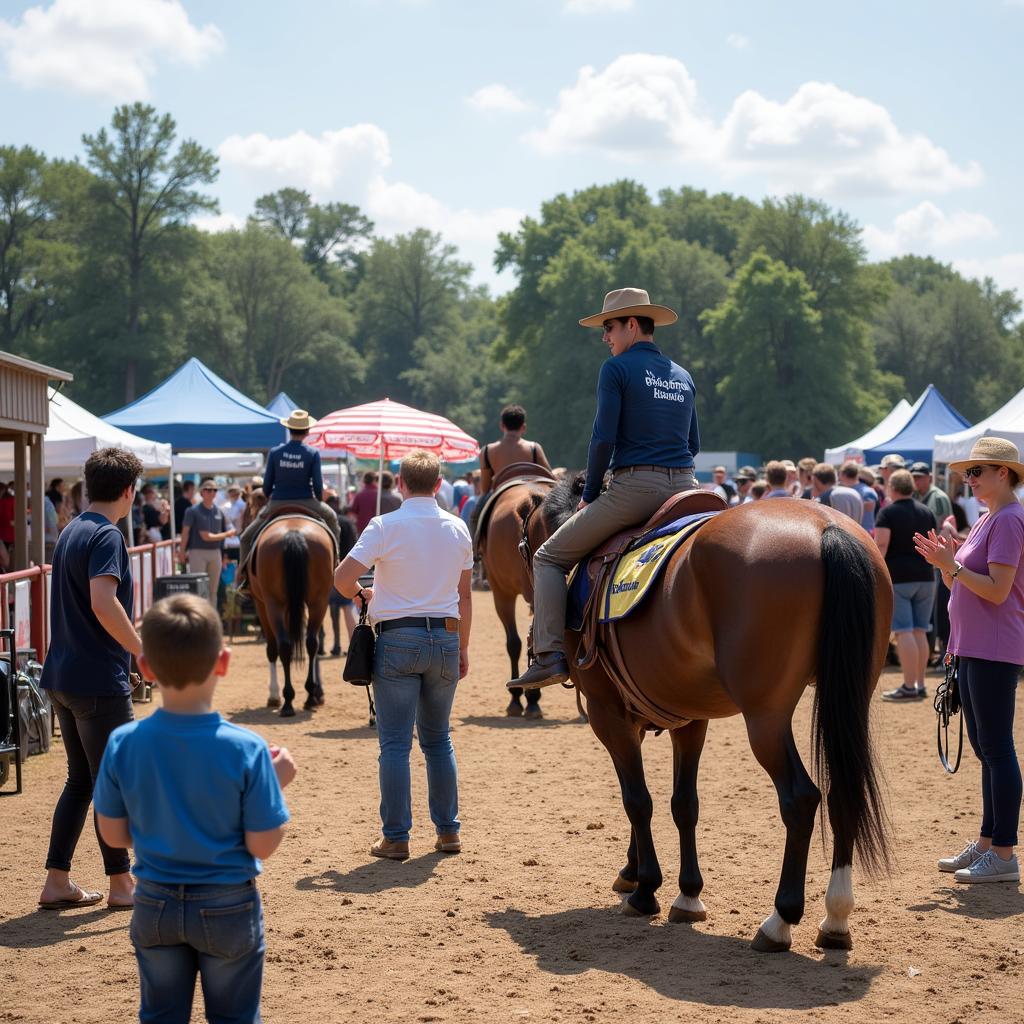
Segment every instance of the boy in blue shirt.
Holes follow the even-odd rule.
[[[109,738],[95,785],[94,802],[101,834],[111,845],[134,848],[136,885],[131,934],[139,966],[141,997],[140,1020],[189,1024],[197,971],[201,976],[207,1021],[258,1024],[265,943],[261,903],[254,881],[264,860],[278,848],[289,815],[281,790],[295,775],[295,765],[286,749],[271,748],[256,734],[227,722],[212,708],[213,694],[230,661],[217,614],[207,602],[193,595],[177,595],[157,602],[142,620],[140,669],[159,684],[163,706],[148,718],[119,727]]]

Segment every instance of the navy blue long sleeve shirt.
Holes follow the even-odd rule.
[[[625,352],[606,361],[601,368],[597,396],[597,411],[589,450],[586,483],[582,498],[589,503],[599,496],[606,470],[637,465],[652,465],[670,467],[692,467],[700,446],[693,380],[688,372],[667,357],[651,342],[637,342]]]
[[[291,440],[272,449],[269,454],[264,476],[263,490],[267,497],[277,501],[302,499],[312,497],[323,500],[323,485],[320,452],[297,440]]]

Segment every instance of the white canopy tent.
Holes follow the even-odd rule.
[[[984,436],[997,436],[1011,441],[1020,448],[1024,448],[1024,389],[995,412],[978,423],[957,432],[935,436],[933,462],[947,464],[954,461],[968,458],[975,441]]]
[[[862,436],[844,445],[826,450],[824,458],[825,463],[837,465],[849,460],[862,462],[864,458],[864,452],[884,443],[897,434],[905,427],[911,416],[913,408],[906,399],[901,399],[884,419]]]
[[[252,476],[261,474],[266,460],[263,453],[241,452],[230,453],[218,452],[190,452],[173,455],[173,468],[176,473],[193,473],[211,475],[240,476]]]

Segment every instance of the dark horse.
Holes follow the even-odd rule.
[[[328,606],[328,597],[333,583],[334,549],[328,529],[309,519],[284,515],[271,521],[260,533],[253,551],[249,573],[251,591],[266,641],[266,651],[270,668],[269,707],[277,707],[282,702],[278,693],[276,661],[280,657],[284,674],[282,717],[294,716],[293,702],[295,695],[291,680],[291,664],[308,656],[309,664],[305,686],[307,697],[303,708],[311,710],[325,702],[317,660],[319,632]]]
[[[885,659],[892,604],[891,581],[875,544],[853,520],[818,503],[781,498],[729,509],[710,521],[674,552],[645,604],[618,625],[620,648],[633,680],[648,701],[670,718],[674,763],[672,812],[681,839],[680,895],[673,904],[669,921],[705,920],[696,845],[698,766],[710,719],[743,714],[752,751],[775,785],[787,837],[774,911],[760,926],[752,946],[761,952],[789,949],[792,927],[803,917],[806,864],[821,793],[806,771],[792,736],[792,715],[807,685],[814,683],[813,742],[816,773],[824,789],[833,839],[832,872],[816,944],[823,948],[852,948],[848,919],[853,906],[852,865],[854,849],[869,868],[887,868],[887,818],[880,795],[869,730],[869,704]],[[574,682],[586,697],[591,726],[613,759],[632,832],[626,861],[612,888],[628,895],[622,910],[629,915],[653,915],[660,909],[655,895],[663,880],[651,834],[652,800],[644,775],[641,745],[651,722],[629,708],[599,662],[582,671],[574,663],[579,634],[566,632],[566,648]],[[543,504],[544,527],[552,532],[573,513],[579,498],[579,479],[556,487]]]
[[[535,498],[539,501],[551,488],[551,481],[542,478],[513,486],[495,496],[487,525],[486,537],[481,544],[481,556],[497,614],[506,633],[506,648],[510,661],[512,679],[518,677],[522,645],[516,622],[517,596],[523,596],[532,613],[533,597],[533,583],[529,567],[520,551],[520,544],[523,539],[523,521],[518,511],[520,505]],[[525,717],[542,718],[539,701],[540,690],[526,691]],[[509,716],[516,717],[524,714],[521,688],[511,690],[511,698],[506,710]],[[529,525],[538,544],[544,539],[544,526],[539,516]]]

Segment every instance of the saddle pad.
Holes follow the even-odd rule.
[[[659,528],[640,538],[622,554],[602,594],[598,595],[601,601],[601,624],[623,619],[640,605],[671,555],[682,542],[692,535],[718,512],[706,512],[688,516]]]

